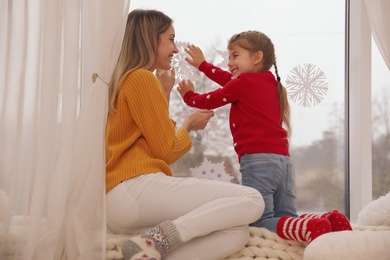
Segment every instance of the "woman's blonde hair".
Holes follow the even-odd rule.
[[[128,73],[139,68],[150,69],[154,64],[156,57],[159,36],[169,28],[173,22],[173,20],[162,12],[155,10],[149,10],[137,9],[132,11],[128,15],[127,22],[124,36],[120,52],[117,63],[113,71],[109,84],[109,110],[111,113],[115,112],[115,100],[122,82]]]
[[[278,83],[278,91],[280,111],[281,119],[290,137],[291,132],[290,117],[290,108],[287,96],[287,92],[285,88],[282,84],[278,73],[278,69],[276,63],[276,58],[275,53],[274,46],[272,42],[268,36],[261,32],[255,31],[246,31],[233,35],[228,42],[228,50],[234,45],[238,45],[238,46],[247,50],[251,53],[255,53],[259,51],[263,51],[263,64],[262,71],[268,71],[273,66],[274,66],[277,79]]]

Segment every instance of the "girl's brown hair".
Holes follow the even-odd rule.
[[[273,66],[274,66],[276,77],[277,77],[278,87],[277,89],[279,98],[280,113],[281,119],[290,137],[291,132],[290,117],[290,108],[287,96],[287,92],[285,88],[282,84],[278,73],[278,69],[276,63],[276,58],[275,53],[274,46],[272,42],[268,36],[261,32],[255,31],[246,31],[233,35],[228,42],[228,50],[234,45],[238,45],[238,46],[247,50],[251,53],[255,53],[259,51],[263,52],[263,64],[262,71],[268,71]]]
[[[109,110],[111,113],[116,111],[114,106],[116,97],[122,82],[129,73],[138,68],[150,69],[154,64],[156,57],[159,36],[169,28],[173,22],[173,20],[162,12],[155,10],[150,10],[136,9],[129,13],[128,16],[125,32],[118,60],[111,77],[109,84],[109,92],[108,96],[109,100]]]

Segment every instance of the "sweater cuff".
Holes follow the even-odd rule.
[[[183,97],[183,101],[188,105],[190,105],[186,102],[188,102],[189,96],[191,93],[194,93],[194,91],[188,91]]]
[[[209,64],[205,59],[201,64],[200,64],[198,69],[203,72],[204,71],[205,71]]]
[[[183,147],[187,147],[187,151],[191,149],[192,145],[192,140],[188,131],[184,128],[179,128],[176,133],[177,139],[182,140],[181,142],[184,143]]]

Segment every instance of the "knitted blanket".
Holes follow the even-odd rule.
[[[244,248],[230,256],[221,260],[253,260],[251,259],[260,260],[303,260],[304,256],[304,252],[308,244],[303,242],[299,242],[295,241],[282,239],[275,233],[263,228],[250,227],[250,239]],[[120,235],[109,233],[107,233],[107,246],[106,251],[107,255],[106,260],[112,260],[116,259],[120,260],[124,258],[121,253],[121,245],[130,237],[126,235]],[[364,226],[352,223],[352,225],[354,232],[363,231],[383,231],[385,230],[390,231],[390,227],[376,226]]]
[[[246,260],[253,259],[260,260],[264,259],[293,260],[302,260],[304,251],[307,243],[300,242],[282,239],[275,233],[263,228],[250,227],[250,239],[245,247],[239,251],[223,260]],[[123,257],[120,250],[122,245],[130,236],[120,235],[109,233],[107,235],[107,260],[123,259]]]
[[[249,260],[253,259],[260,260],[266,259],[289,260],[303,260],[305,250],[308,245],[305,243],[289,240],[285,240],[281,238],[275,233],[263,228],[250,227],[250,239],[244,248],[222,260]],[[14,217],[10,228],[11,233],[4,242],[0,238],[0,242],[5,244],[5,259],[15,259],[16,247],[21,246],[23,238],[23,232],[21,229],[22,225],[19,223],[24,221],[24,217]],[[106,242],[106,260],[112,260],[116,259],[120,260],[124,258],[121,253],[121,245],[130,237],[127,235],[120,235],[111,233],[107,233]],[[354,232],[365,231],[387,231],[386,238],[390,238],[390,231],[390,227],[374,226],[365,226],[354,224],[353,225]],[[390,249],[390,239],[387,243],[383,242],[385,240],[381,239],[376,244],[380,245],[381,242],[387,253]],[[342,232],[338,232],[333,235],[333,233],[329,233],[332,237],[338,233],[341,235]],[[369,253],[369,248],[363,247],[363,249]],[[317,254],[319,249],[316,247],[314,254]],[[353,239],[349,243],[353,245],[354,241]],[[46,225],[43,221],[42,226]],[[370,259],[378,259],[376,258],[367,258]],[[313,241],[310,246],[314,243]]]

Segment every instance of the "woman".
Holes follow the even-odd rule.
[[[213,115],[212,111],[200,110],[190,115],[181,128],[175,129],[176,123],[169,118],[168,106],[170,93],[174,82],[175,74],[171,66],[171,59],[178,51],[175,41],[175,33],[172,19],[158,10],[135,10],[129,13],[121,51],[109,85],[109,101],[110,107],[106,132],[106,180],[107,202],[107,223],[112,232],[136,235],[122,245],[122,253],[125,259],[168,259],[189,260],[220,259],[242,249],[250,238],[248,224],[256,220],[263,214],[264,202],[259,192],[252,188],[230,183],[202,179],[173,177],[170,165],[191,149],[192,143],[188,132],[203,129]],[[157,71],[158,79],[152,72]]]

